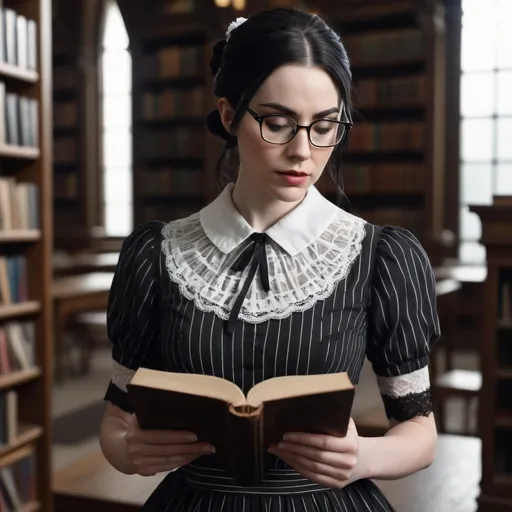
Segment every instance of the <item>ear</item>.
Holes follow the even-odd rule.
[[[233,121],[235,114],[235,110],[230,103],[226,98],[219,98],[217,104],[218,109],[220,114],[221,121],[225,129],[229,133],[231,133],[231,125]]]

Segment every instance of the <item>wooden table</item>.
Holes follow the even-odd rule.
[[[52,262],[54,272],[56,276],[79,274],[83,274],[89,272],[114,272],[116,266],[119,258],[119,252],[114,252],[110,253],[78,253],[74,254],[62,253],[58,253],[54,254]]]
[[[65,337],[66,329],[69,319],[78,312],[105,310],[107,307],[110,288],[114,274],[110,272],[95,272],[85,274],[62,277],[54,279],[52,291],[54,306],[55,365],[55,377],[57,381],[61,380],[64,376],[67,356],[69,352]]]
[[[475,512],[477,509],[475,500],[479,493],[480,467],[480,439],[462,436],[441,435],[439,439],[438,454],[435,462],[431,467],[401,480],[376,482],[398,512]],[[152,477],[129,476],[119,473],[108,464],[101,453],[98,451],[54,473],[53,490],[55,497],[55,512],[78,512],[94,510],[98,512],[135,512],[139,509],[164,477],[163,473]]]

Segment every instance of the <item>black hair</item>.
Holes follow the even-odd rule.
[[[217,98],[225,97],[236,110],[231,127],[231,132],[227,132],[222,124],[219,111],[216,109],[207,116],[207,126],[210,132],[226,140],[226,147],[218,163],[218,170],[223,171],[230,182],[236,177],[237,143],[234,133],[252,98],[267,77],[276,69],[287,64],[297,64],[321,67],[336,84],[344,104],[343,121],[352,122],[351,82],[352,78],[346,51],[337,34],[318,16],[297,9],[276,8],[263,11],[251,17],[231,31],[226,42],[225,38],[215,44],[209,67],[214,77],[214,93]],[[325,168],[343,196],[343,190],[341,164],[341,155],[348,139],[346,135],[344,140],[335,148]]]

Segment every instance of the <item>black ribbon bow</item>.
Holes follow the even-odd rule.
[[[250,236],[252,242],[242,253],[232,265],[231,269],[236,272],[242,272],[251,264],[248,275],[230,313],[226,328],[226,331],[230,334],[234,333],[235,326],[241,307],[258,269],[264,290],[267,292],[270,290],[268,270],[268,265],[266,255],[266,249],[267,235],[265,234],[255,233]]]

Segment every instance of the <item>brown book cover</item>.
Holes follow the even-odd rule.
[[[263,479],[267,449],[270,445],[279,442],[284,434],[292,431],[325,434],[342,437],[346,435],[354,396],[354,387],[346,373],[320,374],[275,377],[264,381],[253,387],[245,398],[241,389],[233,383],[225,379],[206,375],[164,372],[140,367],[127,387],[132,405],[141,429],[158,429],[183,430],[195,433],[200,441],[211,442],[215,447],[218,461],[240,485],[250,486],[258,484]]]

